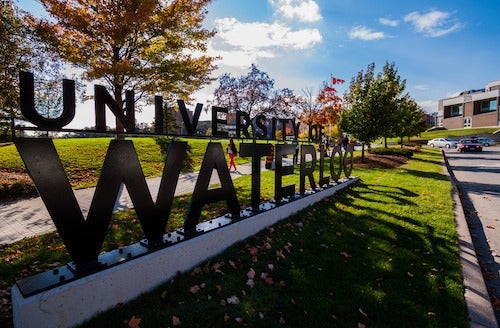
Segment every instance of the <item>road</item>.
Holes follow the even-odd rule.
[[[477,256],[489,292],[500,302],[500,146],[485,147],[482,152],[466,153],[460,153],[453,149],[446,149],[445,152],[451,169],[456,178],[467,204],[465,210],[469,227],[476,251]],[[500,310],[496,309],[497,321],[500,321]]]

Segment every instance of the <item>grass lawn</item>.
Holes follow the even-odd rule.
[[[391,169],[355,168],[352,174],[361,177],[359,185],[307,208],[252,237],[228,249],[222,254],[127,304],[122,304],[87,323],[83,327],[124,327],[140,321],[139,327],[166,327],[170,326],[193,327],[245,326],[260,327],[469,327],[463,293],[463,287],[451,198],[451,185],[444,174],[439,151],[426,149],[417,154],[405,165]],[[64,248],[54,233],[3,246],[0,270],[2,298],[9,294],[8,287],[20,278],[68,261]],[[125,211],[113,218],[105,248],[111,249],[137,241],[143,236],[132,211]],[[173,229],[181,224],[189,196],[177,197],[168,228]],[[249,204],[250,177],[246,176],[234,181],[241,204]],[[272,172],[263,172],[262,199],[271,198],[274,189]],[[1,308],[0,326],[11,326],[7,303],[4,299]],[[205,213],[206,219],[219,212],[225,204],[215,204]],[[298,175],[289,179],[298,187]]]

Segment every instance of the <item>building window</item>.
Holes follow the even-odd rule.
[[[463,105],[461,104],[459,105],[455,105],[449,106],[450,113],[450,117],[457,116],[461,116],[463,112]]]
[[[486,112],[495,111],[497,107],[497,100],[495,99],[491,99],[493,100],[485,100],[481,101],[481,112]]]
[[[457,104],[455,105],[445,106],[444,109],[444,118],[446,118],[458,116],[462,116],[463,112],[463,104]]]
[[[472,118],[470,117],[464,117],[463,126],[465,128],[471,128],[472,126]]]
[[[474,114],[486,113],[489,112],[496,111],[497,109],[497,99],[487,99],[489,100],[484,100],[478,101],[474,103]]]

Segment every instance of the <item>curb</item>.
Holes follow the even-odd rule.
[[[462,269],[464,289],[464,295],[470,320],[470,327],[477,328],[483,327],[494,328],[499,327],[496,318],[489,296],[481,269],[479,265],[471,235],[468,227],[464,208],[467,198],[463,193],[457,180],[450,166],[444,150],[440,150],[446,167],[445,171],[449,177],[453,187],[452,192],[453,207],[457,231],[457,235],[459,242],[460,258]]]

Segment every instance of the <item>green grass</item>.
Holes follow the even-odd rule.
[[[457,138],[466,136],[470,136],[488,134],[493,134],[493,132],[497,131],[499,127],[494,127],[490,128],[474,128],[462,129],[444,130],[440,130],[428,131],[421,134],[421,138],[428,140],[435,138],[439,138],[448,137]]]
[[[321,202],[230,248],[222,254],[129,303],[98,316],[83,327],[123,327],[133,316],[141,318],[141,327],[171,327],[175,316],[184,327],[246,326],[255,327],[356,327],[361,324],[371,327],[469,327],[463,295],[463,289],[451,200],[451,185],[444,174],[439,151],[426,150],[415,154],[408,164],[396,169],[355,169],[352,173],[361,177],[361,182],[353,188]],[[63,247],[54,233],[3,246],[0,270],[3,293],[17,279],[69,261]],[[105,244],[105,250],[134,242],[143,237],[132,209],[114,216]],[[190,196],[176,198],[168,229],[180,226]],[[250,177],[246,176],[234,181],[241,204],[249,204]],[[271,199],[274,187],[273,172],[264,172],[262,176],[262,199]],[[204,212],[204,220],[224,211],[225,204],[217,203]],[[3,305],[0,326],[10,326],[9,316]],[[249,269],[256,271],[253,288],[247,285]],[[285,183],[298,183],[298,175],[287,177]],[[196,294],[190,292],[192,286],[203,286]],[[240,304],[228,304],[228,300],[234,300],[238,298]],[[260,277],[267,272],[267,281]]]

